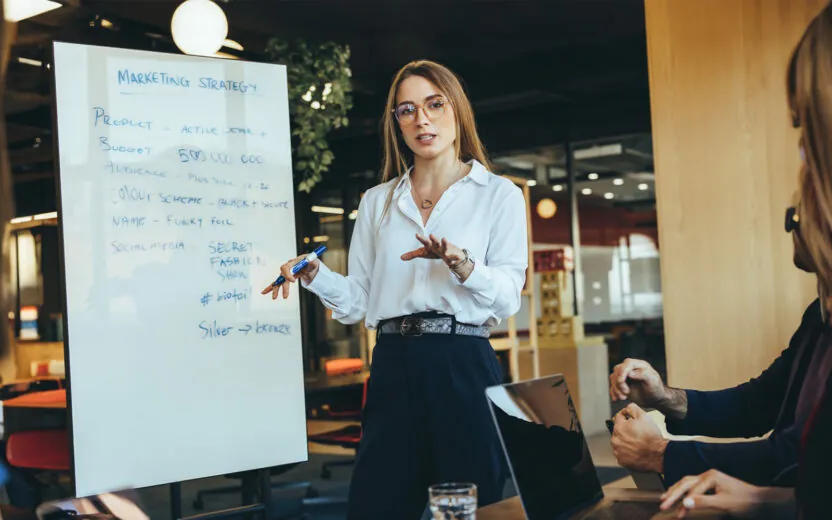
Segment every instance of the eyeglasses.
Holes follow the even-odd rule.
[[[790,207],[786,209],[785,222],[785,231],[788,233],[799,230],[799,216],[796,207]]]
[[[404,103],[396,107],[393,112],[398,122],[403,125],[412,124],[417,118],[418,110],[423,109],[428,119],[433,122],[442,117],[446,112],[446,106],[449,102],[444,97],[439,96],[429,99],[425,104]]]

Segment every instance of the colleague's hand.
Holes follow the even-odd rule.
[[[613,402],[628,399],[642,407],[652,407],[657,403],[668,398],[668,390],[657,371],[646,361],[634,359],[627,359],[615,367],[610,377],[610,395]]]
[[[320,261],[316,259],[308,263],[306,267],[295,275],[292,274],[292,267],[305,258],[308,255],[302,255],[291,260],[281,266],[280,271],[287,281],[280,286],[273,286],[271,283],[260,293],[264,295],[271,293],[273,300],[277,298],[278,295],[282,290],[283,298],[288,299],[290,292],[290,284],[296,282],[299,278],[307,285],[311,283],[319,271]]]
[[[611,440],[614,455],[621,466],[633,471],[650,472],[663,472],[663,464],[664,454],[668,441],[664,438],[655,422],[638,406],[634,404],[630,404],[615,415],[613,434]]]
[[[693,509],[716,509],[737,518],[749,518],[755,515],[764,505],[763,489],[749,484],[714,470],[711,470],[698,476],[688,476],[681,480],[666,491],[662,496],[661,510],[668,510],[681,501],[681,506],[678,511],[678,518],[683,518]]]

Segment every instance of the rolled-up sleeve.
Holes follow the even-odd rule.
[[[480,305],[490,309],[497,318],[504,319],[518,313],[521,303],[521,294],[525,281],[529,255],[528,249],[527,210],[524,196],[520,188],[511,185],[504,202],[494,212],[491,227],[488,248],[484,260],[476,260],[474,269],[465,281],[459,283],[471,292],[476,302]]]

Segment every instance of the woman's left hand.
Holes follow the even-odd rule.
[[[439,239],[432,234],[427,238],[417,234],[416,237],[424,246],[415,250],[406,253],[401,256],[401,260],[408,261],[418,258],[433,259],[442,259],[449,267],[454,266],[465,259],[465,254],[461,249],[447,241],[445,238]]]

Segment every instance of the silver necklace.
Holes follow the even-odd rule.
[[[434,206],[434,202],[428,198],[424,198],[419,191],[415,183],[411,183],[417,196],[421,201],[420,205],[422,209],[429,209]],[[460,161],[456,177],[454,179],[451,183],[452,185],[459,177],[459,175],[462,170],[463,163]]]

